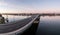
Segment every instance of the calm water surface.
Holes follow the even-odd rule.
[[[44,16],[46,17],[41,17],[39,25],[37,30],[37,34],[35,35],[60,35],[60,16]]]
[[[20,16],[8,15],[8,18],[7,15],[3,15],[3,16],[6,20],[7,17],[10,23],[11,22],[24,19],[32,16]]]
[[[44,16],[43,18],[43,15],[40,19],[40,24],[39,22],[38,28],[36,34],[37,35],[60,35],[60,16]],[[11,22],[24,19],[29,17],[31,16],[18,16],[8,15],[8,17],[9,22]],[[3,15],[3,16],[6,20],[7,16],[6,15]]]

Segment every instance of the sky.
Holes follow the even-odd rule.
[[[0,13],[60,13],[60,0],[0,0]]]

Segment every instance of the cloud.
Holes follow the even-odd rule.
[[[2,2],[0,0],[0,6],[4,6],[8,5],[8,3]]]
[[[10,12],[14,12],[12,11],[17,12],[19,11],[20,13],[24,12],[25,13],[31,13],[29,12],[33,13],[31,12],[35,13],[39,12],[37,13],[49,11],[49,13],[51,9],[51,11],[55,11],[56,10],[57,12],[57,9],[60,9],[60,5],[59,4],[60,2],[56,1],[51,1],[53,0],[49,1],[51,0],[46,1],[48,0],[0,0],[0,10]]]

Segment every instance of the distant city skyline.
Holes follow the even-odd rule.
[[[0,0],[0,13],[46,13],[50,12],[51,13],[60,13],[60,0]]]

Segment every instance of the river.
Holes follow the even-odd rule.
[[[40,24],[39,22],[38,28],[36,34],[37,35],[60,35],[60,16],[44,16],[43,18],[43,15],[40,19]]]
[[[3,16],[6,20],[8,17],[9,22],[11,22],[24,19],[31,17],[32,16],[19,16],[15,15],[17,16],[13,15],[3,15]]]
[[[40,18],[40,22],[37,29],[36,35],[60,35],[60,16],[41,16]],[[11,22],[24,19],[29,17],[31,16],[18,16],[8,15],[8,17],[9,22]],[[6,20],[7,16],[6,15],[3,15],[3,16]]]

